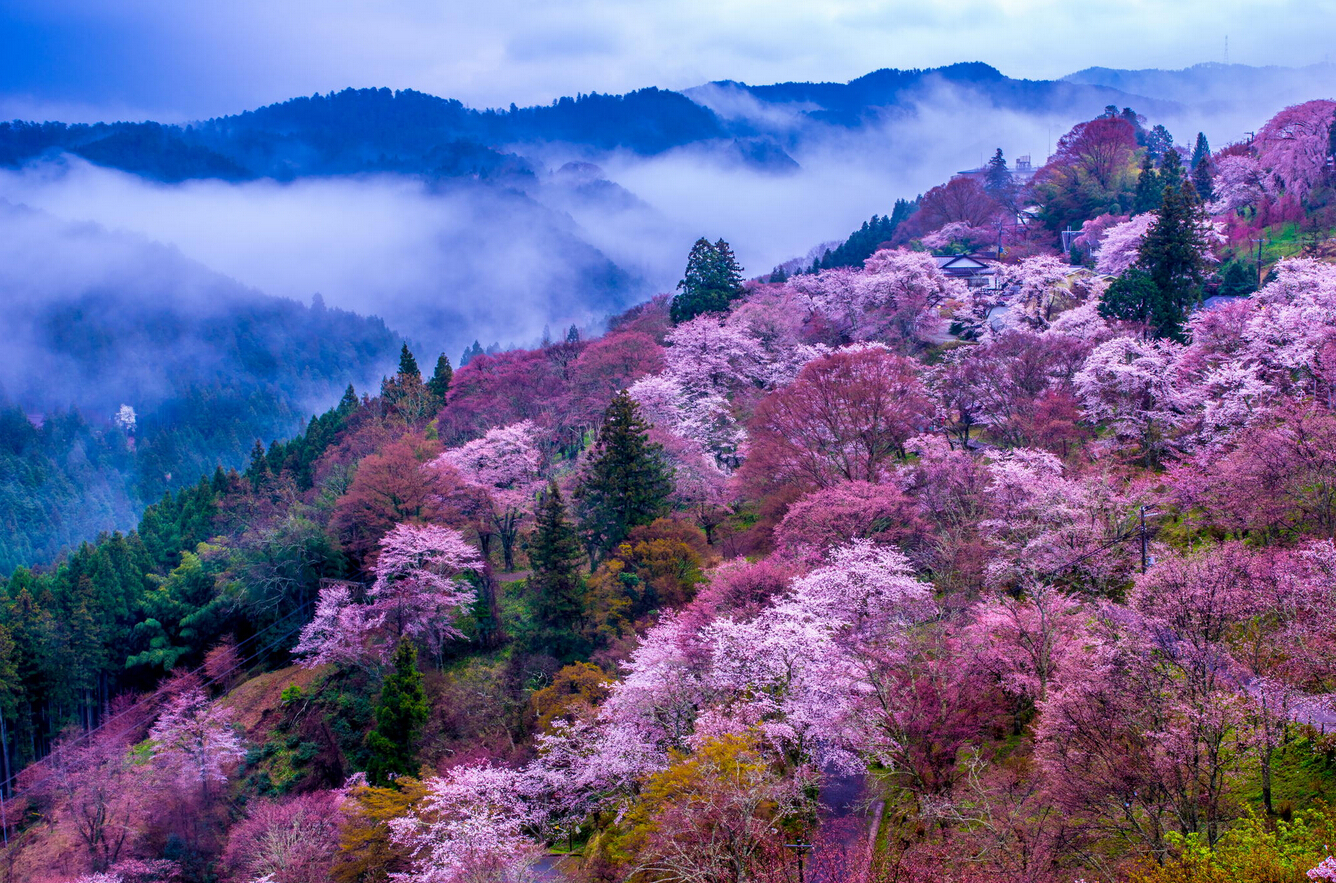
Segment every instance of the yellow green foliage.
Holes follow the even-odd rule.
[[[426,795],[425,785],[417,779],[401,776],[396,782],[398,789],[363,786],[353,791],[340,834],[340,854],[332,872],[332,883],[380,883],[389,879],[390,873],[407,870],[407,850],[391,842],[389,821],[407,815]]]
[[[632,633],[637,623],[655,611],[667,608],[680,608],[693,598],[697,587],[704,579],[702,569],[708,548],[699,529],[669,519],[660,519],[650,525],[634,529],[628,541],[619,545],[612,554],[589,578],[586,600],[587,616],[597,642],[608,642]]]
[[[677,879],[754,879],[758,872],[776,862],[802,805],[802,789],[794,776],[784,774],[765,758],[751,739],[738,735],[728,735],[704,744],[695,754],[680,756],[671,767],[649,778],[637,800],[603,845],[605,858],[623,866],[633,880],[646,881]]]
[[[613,683],[598,666],[584,662],[578,662],[560,669],[554,677],[551,685],[534,693],[530,700],[538,731],[545,733],[551,733],[555,722],[561,721],[593,720],[598,706],[608,697]]]
[[[1131,883],[1309,883],[1306,872],[1321,863],[1336,847],[1336,811],[1326,805],[1294,814],[1293,820],[1272,820],[1253,812],[1231,827],[1212,851],[1198,834],[1187,837],[1171,835],[1176,855],[1162,865],[1145,865],[1130,876]]]

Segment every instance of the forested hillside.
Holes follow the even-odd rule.
[[[57,554],[105,531],[132,528],[146,504],[223,466],[243,465],[257,439],[286,438],[304,426],[312,412],[336,401],[350,380],[372,383],[391,367],[399,341],[379,319],[264,296],[185,259],[171,249],[86,225],[72,225],[21,207],[0,204],[0,289],[5,297],[7,328],[4,352],[0,356],[0,573],[7,574],[21,564],[48,564]]]
[[[84,546],[51,571],[19,570],[0,586],[0,743],[6,777],[3,869],[13,880],[474,883],[478,881],[944,881],[1287,883],[1334,879],[1336,536],[1336,101],[1287,107],[1245,142],[1214,149],[1116,105],[1070,130],[1034,176],[1014,174],[1004,156],[883,213],[805,272],[747,282],[727,241],[698,240],[678,289],[624,313],[592,340],[574,333],[540,347],[419,363],[407,346],[376,395],[349,395],[290,442],[256,448],[244,470],[218,470],[148,509],[137,530]],[[943,272],[937,257],[973,252],[986,272],[969,279]]]

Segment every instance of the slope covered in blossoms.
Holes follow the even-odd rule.
[[[83,548],[51,573],[21,571],[3,585],[0,717],[5,769],[23,768],[6,797],[7,860],[30,880],[475,883],[563,878],[594,881],[791,881],[804,871],[827,881],[1296,881],[1331,877],[1336,782],[1329,731],[1336,718],[1336,267],[1298,228],[1330,230],[1332,103],[1286,109],[1250,143],[1192,157],[1133,115],[1111,113],[1074,129],[1030,185],[959,177],[934,193],[861,265],[762,278],[717,293],[717,308],[673,324],[666,295],[614,319],[604,337],[488,355],[424,379],[410,353],[376,396],[350,397],[298,441],[258,451],[246,473],[224,473],[152,508],[138,532]],[[996,284],[977,287],[944,272],[933,254],[988,226],[1004,244]],[[1273,241],[1260,285],[1234,292],[1243,241],[1263,229]],[[855,787],[878,825],[822,801],[835,787]],[[1063,255],[1054,232],[1078,216],[1081,234]]]

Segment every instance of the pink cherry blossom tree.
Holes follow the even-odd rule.
[[[1062,259],[1049,255],[1037,255],[1022,259],[1018,264],[1008,266],[1003,273],[1003,283],[1007,290],[1005,300],[1009,320],[1040,330],[1048,327],[1058,309],[1066,303],[1079,299],[1071,284],[1074,277],[1085,275],[1085,271],[1074,268]]]
[[[743,470],[766,481],[797,481],[826,488],[842,481],[876,481],[890,462],[904,454],[904,442],[927,427],[933,407],[912,360],[892,353],[880,346],[844,349],[807,364],[794,382],[763,399],[750,426],[754,442]]]
[[[874,484],[859,481],[840,484],[808,494],[791,506],[775,533],[776,545],[783,555],[814,564],[821,563],[830,549],[846,545],[854,539],[870,539],[887,544],[898,543],[912,549],[926,541],[926,528],[919,517],[915,503],[895,484]]]
[[[1167,341],[1149,341],[1120,336],[1096,347],[1074,380],[1077,391],[1090,419],[1108,424],[1119,441],[1137,445],[1147,465],[1158,462],[1173,440],[1174,433],[1184,422],[1182,392],[1176,381],[1175,365],[1181,346]]]
[[[337,665],[355,665],[365,660],[367,650],[365,644],[370,628],[370,611],[368,605],[355,602],[352,595],[355,585],[340,581],[328,581],[321,586],[312,620],[303,627],[292,653],[308,666]]]
[[[505,569],[509,572],[515,569],[514,551],[520,530],[526,518],[532,514],[537,494],[543,483],[541,471],[543,456],[537,443],[535,426],[531,420],[489,430],[485,436],[442,454],[441,459],[455,467],[465,480],[485,491],[491,503],[490,518],[501,544]]]
[[[937,267],[936,261],[928,254],[900,249],[884,249],[875,253],[864,262],[864,272],[860,282],[865,300],[870,300],[884,315],[889,328],[900,340],[919,341],[942,322],[938,311],[949,302],[966,298],[968,290],[962,281],[948,277]]]
[[[435,525],[417,525],[404,523],[397,526],[380,541],[380,554],[376,566],[376,579],[368,593],[372,627],[387,628],[391,636],[386,646],[392,647],[400,637],[410,636],[437,650],[444,640],[461,636],[452,624],[460,609],[476,600],[476,591],[459,577],[466,571],[479,569],[483,564],[476,551],[456,530]]]
[[[985,665],[998,676],[1004,688],[1035,703],[1042,702],[1061,671],[1086,638],[1084,624],[1086,617],[1079,600],[1055,588],[1037,584],[1020,600],[1005,594],[974,606],[970,632],[972,640],[982,645]]]
[[[211,786],[224,783],[228,780],[227,770],[245,757],[245,750],[232,725],[230,711],[211,701],[201,687],[191,686],[170,699],[149,733],[154,764],[182,789],[197,789],[207,803]]]
[[[1137,261],[1141,243],[1155,218],[1155,214],[1147,212],[1133,217],[1126,221],[1108,228],[1101,241],[1096,257],[1096,272],[1106,275],[1120,275],[1128,270]]]
[[[1266,123],[1258,132],[1253,144],[1260,164],[1277,178],[1288,192],[1301,200],[1322,181],[1331,157],[1330,135],[1336,111],[1336,101],[1316,100],[1286,108]]]
[[[1232,154],[1220,158],[1214,165],[1215,176],[1213,185],[1215,198],[1207,208],[1212,215],[1230,214],[1244,208],[1256,206],[1272,194],[1269,187],[1271,181],[1256,158],[1250,155]]]
[[[481,569],[483,563],[476,550],[454,529],[439,526],[403,523],[390,530],[380,541],[374,581],[363,602],[353,599],[354,585],[333,580],[322,586],[314,618],[304,627],[294,652],[305,665],[383,663],[400,637],[408,636],[422,643],[438,655],[446,641],[462,634],[452,625],[462,608],[476,601],[476,591],[460,578],[465,571]]]
[[[533,867],[543,852],[529,832],[541,822],[541,814],[525,800],[530,787],[525,772],[493,766],[466,765],[457,767],[442,776],[428,779],[425,799],[409,815],[391,820],[390,827],[394,840],[408,849],[414,867],[400,878],[407,883],[534,883],[541,879]]]

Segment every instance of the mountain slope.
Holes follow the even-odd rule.
[[[0,573],[22,564],[48,561],[63,548],[103,531],[132,527],[145,503],[222,465],[241,465],[257,438],[287,437],[301,427],[311,412],[336,400],[347,382],[373,383],[393,361],[399,342],[381,320],[262,295],[187,259],[173,249],[87,224],[71,224],[21,206],[0,202],[0,293],[6,306],[6,345],[0,353]],[[134,426],[112,421],[124,404],[137,413]]]

